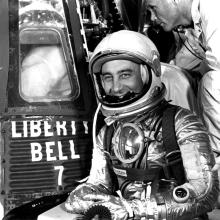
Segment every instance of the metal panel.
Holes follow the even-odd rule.
[[[24,118],[9,120],[2,123],[2,130],[5,148],[2,157],[2,166],[4,174],[2,194],[5,199],[5,208],[6,212],[11,209],[26,202],[42,196],[62,193],[72,190],[74,186],[78,185],[77,181],[87,176],[89,172],[92,152],[91,133],[91,122],[75,120],[69,117],[56,117],[32,118]]]
[[[0,55],[0,99],[0,113],[4,112],[6,107],[7,100],[6,91],[8,75],[9,59],[9,31],[8,12],[8,1],[1,1],[0,14],[0,25],[1,29],[0,40],[0,46],[1,50]]]

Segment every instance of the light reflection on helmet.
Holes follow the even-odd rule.
[[[142,34],[137,32],[126,30],[122,30],[109,35],[102,40],[95,49],[91,57],[89,66],[89,70],[92,77],[95,88],[96,94],[98,100],[102,105],[101,109],[103,114],[106,116],[111,116],[124,117],[129,116],[135,113],[145,110],[154,106],[164,98],[165,88],[160,78],[161,72],[161,68],[159,58],[159,54],[155,46],[149,38]],[[142,92],[136,96],[128,95],[124,99],[111,102],[105,98],[106,96],[100,80],[100,75],[103,64],[112,60],[129,60],[133,62],[137,63],[141,65],[140,69],[143,82],[147,84],[144,87]],[[147,67],[149,76],[149,80],[145,80],[147,71],[146,71]]]

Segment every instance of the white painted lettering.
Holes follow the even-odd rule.
[[[46,147],[47,161],[55,161],[57,159],[56,156],[52,156],[53,152],[53,149],[50,148],[53,146],[55,146],[55,142],[47,142],[45,143]]]
[[[24,137],[28,137],[28,130],[27,127],[28,129],[27,122],[27,121],[23,121],[23,127]]]
[[[54,166],[55,171],[56,170],[58,170],[59,174],[58,172],[58,185],[62,186],[62,177],[64,169],[64,167],[62,166]]]
[[[79,154],[75,154],[75,151],[74,144],[73,140],[69,140],[70,146],[71,155],[71,159],[76,159],[80,158],[80,155]]]
[[[88,121],[83,121],[83,123],[85,130],[85,134],[88,134]]]
[[[63,135],[66,136],[67,134],[67,130],[65,126],[66,126],[66,121],[56,121],[57,135],[59,135],[60,137],[61,133],[61,129],[63,131]]]
[[[21,133],[17,133],[16,128],[16,121],[14,121],[10,122],[12,123],[12,138],[15,138],[22,137],[22,134]]]
[[[75,121],[71,121],[72,135],[75,135],[76,134]]]
[[[44,121],[44,127],[45,133],[45,137],[53,136],[52,125],[47,122],[49,121]]]
[[[58,150],[59,156],[59,160],[67,160],[68,158],[68,157],[63,155],[62,148],[62,146],[61,141],[58,141]]]
[[[31,149],[32,161],[38,161],[42,160],[43,156],[42,152],[41,154],[42,147],[40,143],[31,143]]]
[[[39,137],[41,134],[41,126],[40,128],[41,124],[41,121],[30,121],[30,136],[33,137]]]

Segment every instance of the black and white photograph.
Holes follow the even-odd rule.
[[[220,220],[220,0],[0,0],[0,167],[0,220]]]

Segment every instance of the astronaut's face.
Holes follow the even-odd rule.
[[[140,65],[128,60],[113,60],[107,62],[103,64],[101,74],[101,82],[106,95],[121,97],[122,97],[129,92],[139,93],[142,91],[143,87],[143,82],[141,76],[140,69]]]

